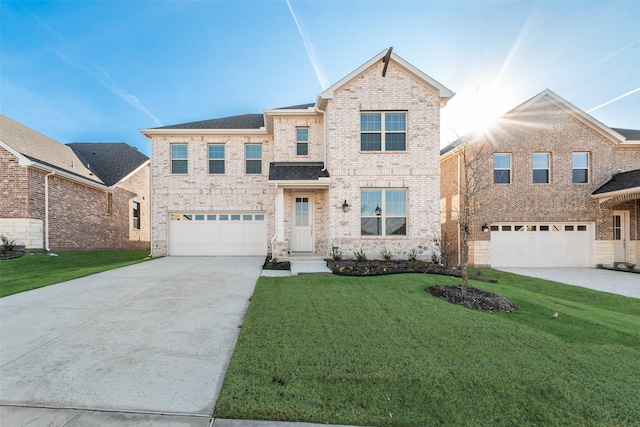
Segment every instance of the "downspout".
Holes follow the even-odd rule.
[[[276,181],[275,186],[275,196],[274,211],[275,233],[270,242],[271,250],[271,255],[273,259],[274,253],[274,242],[278,234],[278,217],[277,213],[278,203],[278,184]]]
[[[327,130],[326,111],[320,109],[316,106],[315,108],[317,113],[318,112],[322,113],[323,117],[323,122],[324,144],[324,165],[322,171],[326,171],[327,169],[328,157],[327,143],[328,145],[327,134]]]
[[[45,197],[45,225],[44,229],[45,235],[45,250],[50,253],[49,238],[49,194],[48,177],[54,175],[56,171],[53,171],[45,175],[44,179],[45,179],[44,183]]]
[[[457,237],[457,248],[458,256],[457,254],[458,261],[458,265],[462,264],[461,263],[461,237],[460,222],[459,224],[460,219],[459,215],[462,213],[460,212],[461,206],[461,194],[462,188],[460,184],[461,182],[461,157],[459,152],[457,156],[458,162],[457,161],[458,177],[458,185],[459,189],[458,209],[459,210],[458,215],[458,226],[456,227],[458,236]]]

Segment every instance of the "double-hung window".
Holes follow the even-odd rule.
[[[533,183],[538,184],[543,183],[549,183],[550,157],[549,153],[535,153],[532,155],[533,177]]]
[[[209,174],[225,174],[225,146],[222,144],[212,144],[208,146]]]
[[[406,235],[406,226],[407,222],[406,207],[406,189],[361,189],[361,236],[383,236]]]
[[[245,174],[262,174],[262,144],[246,144],[245,147]]]
[[[494,183],[500,184],[509,183],[511,182],[511,154],[507,153],[496,153],[493,155],[494,171]]]
[[[132,217],[133,229],[135,229],[139,230],[140,228],[140,204],[141,203],[133,201],[135,202],[132,202]]]
[[[171,144],[171,174],[188,174],[188,148],[187,144]]]
[[[572,155],[572,183],[588,183],[589,177],[589,156],[587,152],[573,152]]]
[[[296,155],[301,156],[307,156],[308,154],[309,132],[309,128],[303,127],[297,127],[296,130]]]
[[[362,112],[360,116],[360,126],[361,136],[360,141],[361,147],[361,151],[406,151],[406,112]]]

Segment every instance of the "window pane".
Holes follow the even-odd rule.
[[[385,131],[389,132],[392,131],[406,131],[406,113],[402,112],[397,113],[385,113]]]
[[[246,145],[245,147],[246,159],[262,159],[262,145]]]
[[[258,221],[263,221],[264,219],[264,215],[255,215],[255,220]]]
[[[406,151],[406,145],[405,141],[406,135],[403,133],[385,133],[385,151]]]
[[[533,170],[533,183],[548,183],[549,181],[548,177],[549,173],[549,171],[545,169],[540,169],[538,170]]]
[[[381,151],[381,134],[377,133],[378,134],[364,133],[361,136],[361,151]]]
[[[234,221],[239,221],[241,217],[239,216],[241,215],[233,214],[235,215],[231,215],[231,220]]]
[[[373,218],[367,218],[363,217],[361,220],[361,235],[365,236],[366,235],[377,235],[377,236],[381,235],[381,218],[377,217]]]
[[[548,153],[535,153],[532,158],[533,162],[533,168],[536,169],[548,169],[549,167],[549,158]]]
[[[375,211],[376,207],[382,208],[382,194],[381,190],[361,190],[361,207],[360,211],[362,216],[374,216],[376,215]]]
[[[297,143],[296,154],[299,155],[308,155],[308,144],[306,143]]]
[[[384,212],[386,216],[406,216],[406,190],[386,190],[385,193],[385,212]]]
[[[494,183],[510,183],[510,171],[508,170],[494,170]]]
[[[381,131],[381,113],[361,113],[361,131]]]
[[[172,160],[171,166],[172,168],[171,173],[174,174],[186,174],[188,171],[187,162],[189,161],[185,160]]]
[[[198,214],[196,215],[195,216],[195,220],[198,221],[203,221],[205,217],[206,216]]]
[[[215,221],[216,219],[216,215],[207,215],[207,220],[210,221]]]
[[[509,169],[510,167],[510,154],[494,154],[494,169]]]
[[[171,155],[172,159],[186,159],[188,158],[188,154],[187,145],[182,144],[180,145],[172,145],[171,148]]]
[[[246,160],[246,173],[249,174],[261,174],[262,172],[262,161],[260,160]]]
[[[228,215],[224,214],[226,215],[219,215],[219,220],[222,221],[227,221],[228,219]]]
[[[587,183],[588,181],[588,174],[586,169],[574,169],[572,173],[572,179],[573,183]]]
[[[225,164],[224,160],[209,160],[209,173],[212,174],[224,174],[225,172]]]
[[[395,217],[391,218],[386,218],[386,224],[385,235],[406,235],[406,218],[402,217]]]
[[[586,153],[572,153],[572,168],[577,169],[584,169],[588,168],[588,154]]]
[[[296,131],[296,141],[299,142],[308,142],[309,130],[308,128],[297,128]]]
[[[225,146],[223,145],[209,145],[209,159],[224,159],[225,155]]]
[[[253,217],[252,215],[243,215],[243,221],[250,221],[254,218]]]

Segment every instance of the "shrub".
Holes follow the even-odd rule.
[[[332,248],[332,252],[331,256],[334,261],[341,261],[342,259],[342,253],[337,246],[333,246]]]
[[[417,260],[417,251],[414,249],[413,249],[409,252],[408,259],[409,261],[415,263]]]
[[[11,252],[14,250],[15,246],[15,240],[9,240],[6,236],[2,235],[0,235],[0,240],[2,243],[2,248],[3,252]]]
[[[269,261],[271,265],[277,265],[278,261],[278,258],[276,257],[272,257],[270,261]]]
[[[625,264],[627,269],[630,270],[634,270],[636,265],[636,264],[631,263],[627,263]]]
[[[380,254],[383,256],[384,260],[388,261],[391,260],[392,256],[392,254],[387,250],[386,250]]]
[[[365,262],[367,261],[367,257],[362,248],[360,251],[356,252],[354,252],[354,256],[356,257],[356,261],[359,262]]]
[[[440,257],[436,252],[432,252],[432,254],[431,259],[434,264],[440,264],[441,262]]]

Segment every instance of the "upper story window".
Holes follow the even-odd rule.
[[[225,174],[225,146],[222,144],[212,144],[208,146],[209,174]]]
[[[586,152],[573,152],[572,155],[572,183],[588,183],[589,175],[589,154]]]
[[[496,153],[493,155],[494,169],[494,183],[499,183],[499,184],[511,182],[511,154],[507,153]]]
[[[309,132],[309,128],[304,127],[296,128],[296,155],[301,156],[307,156],[308,154]]]
[[[132,204],[132,217],[133,229],[135,229],[139,230],[140,228],[140,203],[134,201]]]
[[[406,112],[367,112],[360,115],[361,129],[361,151],[406,151]]]
[[[406,189],[361,189],[361,235],[366,236],[381,236],[406,235],[407,212],[406,205]]]
[[[549,183],[550,157],[549,153],[535,153],[532,155],[533,175],[533,183]]]
[[[171,144],[171,174],[184,174],[188,173],[188,146],[185,144]]]
[[[245,147],[245,174],[262,174],[262,144],[246,144]]]

